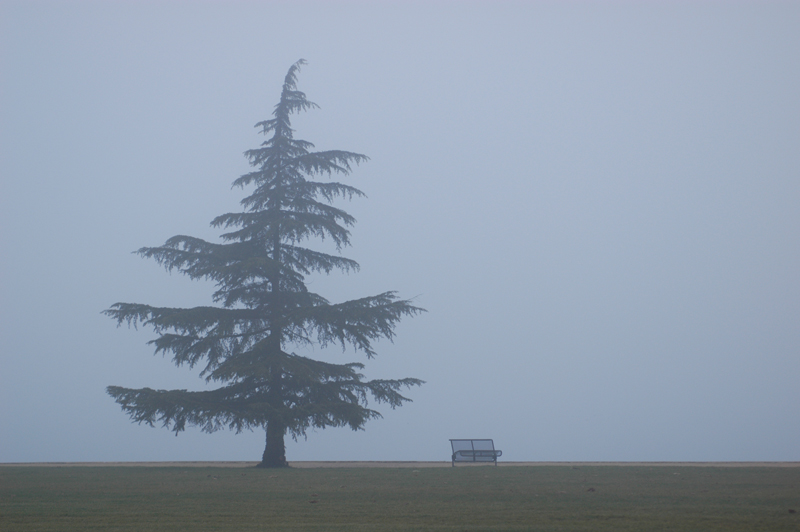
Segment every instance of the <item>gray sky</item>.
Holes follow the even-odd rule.
[[[370,196],[342,206],[359,218],[347,255],[362,265],[361,273],[311,278],[311,288],[335,302],[394,289],[430,311],[400,324],[396,343],[381,342],[377,360],[335,349],[310,352],[329,361],[365,361],[368,378],[419,377],[428,383],[409,392],[414,402],[368,424],[365,432],[329,428],[287,447],[288,460],[448,460],[448,438],[490,437],[510,460],[800,460],[800,208],[800,4],[792,2],[0,2],[0,287],[0,462],[112,460],[259,460],[264,433],[180,433],[134,425],[105,392],[105,386],[203,389],[197,374],[151,353],[151,331],[119,329],[100,312],[119,300],[177,307],[208,304],[212,286],[188,281],[130,253],[180,233],[216,239],[208,223],[218,214],[237,210],[242,192],[229,184],[249,169],[242,153],[262,142],[252,125],[270,115],[288,66],[307,58],[298,86],[322,108],[295,118],[296,136],[325,149],[347,149],[372,157],[347,180]]]

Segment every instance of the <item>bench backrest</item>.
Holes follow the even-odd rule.
[[[450,439],[453,452],[454,461],[479,461],[496,462],[496,456],[492,453],[481,454],[472,451],[494,451],[493,439]],[[467,453],[459,453],[456,451],[470,451]]]

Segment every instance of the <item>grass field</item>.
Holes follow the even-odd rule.
[[[633,531],[800,531],[800,467],[681,467],[550,466],[429,468],[332,468],[270,470],[224,467],[102,467],[0,466],[0,531],[141,531],[361,530],[378,531],[450,530]]]

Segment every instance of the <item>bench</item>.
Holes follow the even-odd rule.
[[[497,465],[497,458],[502,455],[502,451],[494,449],[493,439],[450,439],[452,450],[452,466],[454,467],[456,462],[494,462],[495,466]]]

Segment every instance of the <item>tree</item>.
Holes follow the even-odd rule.
[[[351,346],[374,358],[373,341],[383,338],[392,340],[398,320],[425,311],[391,292],[336,304],[309,290],[304,281],[307,274],[359,270],[359,265],[350,259],[300,246],[305,240],[330,238],[338,251],[350,244],[348,228],[356,222],[350,214],[332,205],[334,199],[364,196],[360,190],[342,183],[313,181],[316,175],[350,174],[352,165],[369,160],[365,155],[344,151],[312,151],[313,143],[293,138],[290,115],[316,107],[295,85],[302,59],[289,68],[273,118],[255,124],[267,138],[259,148],[244,152],[254,170],[234,180],[233,187],[255,187],[241,202],[243,212],[223,214],[210,223],[226,231],[218,244],[179,234],[161,246],[140,248],[136,253],[193,278],[215,282],[214,305],[191,308],[164,308],[132,303],[116,303],[104,312],[119,324],[152,326],[158,337],[150,342],[157,353],[170,354],[175,365],[202,366],[200,376],[221,386],[207,391],[132,389],[109,385],[107,391],[135,423],[160,424],[178,434],[189,424],[210,432],[225,428],[236,430],[265,428],[266,444],[260,467],[287,467],[284,438],[287,433],[296,439],[309,429],[346,426],[356,430],[380,413],[368,407],[368,397],[394,408],[409,400],[399,390],[424,383],[415,378],[364,381],[361,363],[333,364],[288,352],[292,345]]]

